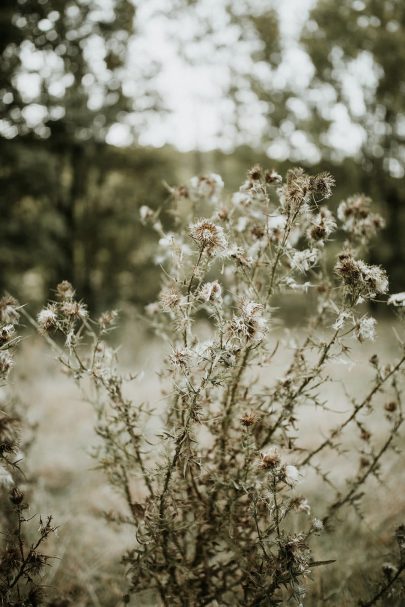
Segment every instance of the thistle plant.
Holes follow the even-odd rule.
[[[37,317],[37,326],[57,350],[62,366],[73,375],[97,410],[100,445],[97,452],[99,463],[126,503],[124,511],[108,514],[110,519],[128,526],[133,536],[133,549],[124,556],[129,584],[126,602],[168,606],[304,604],[313,569],[321,566],[326,577],[331,561],[327,554],[316,554],[316,536],[330,532],[345,509],[352,508],[362,515],[362,501],[370,477],[380,478],[384,458],[395,449],[403,419],[401,396],[405,349],[398,339],[398,359],[386,365],[375,354],[369,362],[373,377],[360,398],[347,394],[348,408],[332,428],[306,445],[300,431],[303,410],[328,411],[333,408],[324,396],[326,386],[331,383],[330,362],[350,360],[351,345],[374,340],[377,322],[368,312],[368,302],[382,302],[390,287],[385,270],[364,260],[371,240],[383,225],[383,219],[371,210],[371,201],[360,194],[340,203],[336,218],[328,205],[335,182],[327,172],[309,176],[300,168],[289,170],[284,183],[280,175],[257,166],[250,170],[245,182],[229,201],[224,198],[222,180],[217,174],[192,179],[189,185],[169,189],[173,232],[164,231],[159,211],[141,207],[141,221],[153,225],[159,237],[155,260],[162,266],[162,284],[158,300],[145,307],[147,320],[165,345],[165,359],[160,374],[165,405],[162,413],[156,411],[156,404],[134,403],[128,396],[127,383],[137,376],[120,372],[116,352],[108,343],[108,334],[116,322],[117,312],[108,312],[93,321],[68,282],[58,285],[55,299]],[[282,335],[283,300],[295,297],[308,298],[312,310],[294,340]],[[337,467],[349,448],[355,472],[338,485],[330,480],[326,465],[332,456]],[[299,487],[312,474],[324,500],[312,504]],[[374,437],[364,419],[385,414],[386,434]],[[396,293],[387,300],[401,311],[405,296]],[[149,422],[159,416],[163,419],[153,436]],[[65,347],[57,345],[52,335],[63,334]],[[374,409],[384,399],[382,414]]]
[[[19,341],[16,328],[19,321],[21,309],[16,300],[9,296],[4,296],[0,301],[0,386],[4,396],[0,411],[0,529],[1,533],[0,550],[0,605],[4,607],[38,605],[44,604],[45,597],[43,581],[46,566],[49,562],[49,558],[43,551],[43,546],[47,539],[55,530],[51,515],[45,519],[30,514],[24,488],[27,479],[21,466],[23,444],[19,433],[24,421],[6,388],[8,377],[14,362],[13,352]],[[37,528],[34,535],[31,528],[35,520]]]

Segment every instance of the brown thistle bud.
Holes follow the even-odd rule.
[[[256,420],[256,417],[251,413],[245,413],[240,419],[241,424],[246,427],[249,427],[255,424]]]
[[[282,177],[274,170],[276,169],[272,169],[271,171],[266,170],[265,175],[265,179],[266,183],[271,184],[280,184],[282,181]]]
[[[265,231],[263,227],[258,225],[254,225],[256,226],[253,226],[251,232],[253,237],[254,237],[259,240],[263,238],[265,234]]]
[[[370,462],[369,461],[366,457],[362,456],[360,460],[360,467],[363,468],[367,467],[368,466]]]
[[[9,496],[10,502],[17,506],[18,506],[22,504],[24,497],[24,495],[18,488],[14,487],[10,492]]]
[[[252,180],[257,181],[255,180],[260,180],[262,175],[262,169],[260,165],[255,165],[255,166],[251,168],[248,172],[248,175]]]
[[[175,196],[179,198],[189,198],[189,191],[187,187],[188,186],[183,185],[181,186],[179,186],[175,191]]]
[[[15,336],[15,330],[13,325],[12,324],[8,324],[4,326],[3,326],[0,331],[0,345],[2,345],[8,342],[14,338]]]
[[[277,447],[272,447],[266,452],[260,454],[260,464],[261,468],[266,469],[271,469],[276,467],[280,462],[280,455]]]
[[[118,316],[118,314],[117,310],[110,310],[112,311],[107,311],[101,314],[98,320],[98,324],[99,324],[101,328],[105,330],[113,325]]]
[[[78,319],[85,320],[88,316],[88,312],[85,305],[79,302],[71,301],[67,300],[62,304],[61,309],[61,313],[66,317],[72,319]]]
[[[10,353],[6,350],[7,351],[0,351],[0,375],[6,375],[10,371],[14,364],[14,360]]]
[[[0,299],[0,321],[4,323],[14,323],[14,324],[18,321],[19,315],[17,308],[18,304],[17,300],[7,294]]]
[[[222,221],[226,221],[228,219],[229,215],[228,209],[227,209],[224,207],[220,209],[219,210],[217,214],[218,219]]]
[[[60,300],[72,299],[75,295],[75,291],[71,283],[66,280],[63,281],[57,285],[56,290],[57,295]]]
[[[367,442],[370,440],[371,436],[371,434],[364,428],[361,429],[360,438],[363,440]]]
[[[313,194],[317,195],[324,199],[325,198],[329,198],[332,194],[332,190],[335,185],[335,181],[334,177],[327,172],[323,172],[319,174],[310,178],[311,180],[311,187]]]

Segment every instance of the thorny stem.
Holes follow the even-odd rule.
[[[336,340],[338,336],[339,330],[336,330],[329,342],[323,346],[322,353],[316,365],[312,370],[311,373],[306,376],[297,389],[288,399],[287,403],[283,407],[277,419],[268,432],[260,445],[261,449],[269,441],[279,427],[284,418],[285,418],[286,412],[291,413],[291,406],[298,397],[302,394],[305,389],[317,376],[327,358],[329,352]]]
[[[277,499],[277,483],[275,475],[273,475],[272,482],[272,493],[274,502],[275,524],[276,531],[278,539],[280,540],[281,536],[280,529],[280,524],[279,507]]]
[[[190,302],[190,297],[194,279],[198,268],[201,261],[205,246],[202,246],[199,251],[199,255],[196,263],[193,268],[187,289],[187,306]],[[187,322],[185,318],[184,326],[183,339],[185,347],[187,347]]]
[[[332,515],[336,513],[343,506],[351,501],[359,487],[365,482],[368,477],[376,468],[379,461],[390,445],[403,422],[403,416],[401,414],[394,426],[388,438],[378,452],[373,458],[371,463],[367,468],[363,475],[357,480],[351,490],[343,497],[330,506],[328,514],[324,517],[322,522],[325,525]]]
[[[224,465],[227,438],[229,426],[231,419],[232,411],[235,399],[240,382],[248,361],[252,348],[252,347],[248,345],[243,352],[242,359],[231,384],[225,394],[224,403],[224,414],[222,420],[222,425],[220,449],[221,449],[222,459]]]
[[[273,263],[269,285],[267,296],[267,303],[273,293],[275,276],[277,267],[281,257],[284,252],[286,244],[295,220],[297,217],[299,212],[299,208],[292,217],[288,216],[288,221],[281,245],[279,245],[274,262]]]
[[[382,586],[382,587],[369,601],[360,603],[360,607],[371,607],[377,604],[378,602],[387,592],[394,584],[401,575],[405,568],[405,561],[400,563],[396,573]]]
[[[362,402],[355,406],[353,411],[339,427],[339,433],[353,420],[354,420],[359,412],[370,403],[372,398],[376,394],[389,378],[393,376],[400,368],[405,361],[405,353],[394,367],[382,378],[380,378]],[[315,449],[310,453],[301,461],[300,466],[303,466],[307,464],[326,447],[331,444],[333,436],[326,439]],[[337,434],[336,430],[333,434]]]
[[[18,512],[19,521],[18,526],[19,540],[22,559],[22,562],[18,571],[14,578],[10,583],[8,587],[9,587],[10,591],[26,573],[27,566],[29,563],[31,557],[47,537],[52,530],[51,526],[50,528],[51,517],[49,517],[47,525],[41,532],[39,537],[35,544],[31,546],[26,556],[24,556],[24,552],[22,547],[21,526],[22,521],[21,514],[21,510],[19,507]]]

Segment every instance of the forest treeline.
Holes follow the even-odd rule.
[[[284,37],[277,9],[247,2],[243,9],[225,1],[218,4],[218,15],[204,11],[205,1],[178,0],[167,10],[152,12],[150,19],[165,18],[169,28],[185,19],[191,26],[189,38],[174,40],[179,55],[188,63],[210,61],[221,66],[230,77],[226,96],[233,109],[231,123],[224,123],[224,133],[234,133],[233,151],[228,154],[220,151],[181,153],[173,147],[145,148],[138,143],[149,117],[163,116],[168,109],[155,81],[160,68],[148,55],[137,15],[146,7],[145,1],[114,0],[107,11],[91,0],[4,0],[0,7],[0,287],[28,300],[42,301],[51,284],[70,279],[94,309],[116,302],[145,303],[157,294],[156,269],[150,260],[156,237],[140,229],[139,209],[143,204],[158,209],[170,194],[167,187],[185,183],[193,175],[221,172],[227,193],[238,188],[249,166],[257,164],[283,172],[297,163],[313,173],[325,169],[334,173],[339,184],[331,204],[333,208],[349,193],[362,192],[371,197],[388,224],[380,239],[373,244],[370,261],[383,264],[389,269],[392,290],[403,289],[405,203],[403,183],[404,140],[403,75],[405,71],[404,31],[405,11],[403,1],[345,0],[336,5],[332,0],[317,0],[294,43]],[[332,136],[335,112],[343,113],[362,136],[362,143],[351,157],[338,151]],[[282,75],[289,49],[298,43],[314,68],[304,90]],[[126,147],[108,145],[108,134],[115,125],[125,125],[134,142]],[[253,136],[248,127],[259,106],[248,100],[254,99],[260,104],[264,128]],[[277,142],[288,148],[290,161],[278,162],[272,159],[272,144]],[[237,59],[246,48],[252,48],[248,70],[241,72],[246,62]],[[226,55],[225,33],[235,36],[231,54]],[[202,51],[204,44],[212,47],[208,58]],[[170,228],[170,215],[160,217]],[[349,92],[358,87],[356,100]],[[306,150],[315,150],[315,156],[307,156]],[[347,140],[356,131],[348,129]]]

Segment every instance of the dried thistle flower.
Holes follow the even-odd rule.
[[[209,255],[212,256],[224,251],[228,245],[222,227],[218,226],[207,219],[202,219],[190,226],[190,235],[195,242],[199,245],[201,251],[203,251]]]
[[[200,290],[200,297],[204,302],[220,301],[221,299],[222,290],[221,286],[218,281],[214,281],[203,284]]]
[[[88,316],[88,311],[84,303],[79,302],[66,300],[61,304],[60,309],[61,314],[66,317],[71,319],[86,320]]]
[[[53,330],[57,327],[58,321],[56,310],[56,305],[50,304],[45,308],[40,311],[37,317],[37,321],[40,328],[44,333]]]
[[[292,169],[288,171],[286,185],[284,190],[286,206],[286,210],[294,213],[298,212],[309,199],[312,190],[311,187],[311,178],[306,174],[302,168],[298,168],[296,169]]]
[[[192,197],[201,197],[206,198],[209,202],[213,203],[217,202],[223,189],[224,185],[222,178],[218,174],[212,173],[207,176],[193,177],[190,181],[190,185],[189,192]]]
[[[103,330],[105,330],[112,327],[115,323],[117,319],[118,315],[118,311],[116,310],[111,310],[101,314],[98,320],[98,323]]]
[[[267,331],[267,321],[263,314],[263,305],[249,301],[243,301],[240,307],[241,314],[238,316],[234,316],[230,324],[229,330],[230,334],[235,336],[240,339],[253,340],[251,341],[259,342],[263,339]]]
[[[0,299],[0,322],[8,324],[16,324],[19,319],[18,304],[17,300],[7,294]]]
[[[315,266],[318,261],[319,257],[319,252],[316,248],[299,251],[294,251],[291,258],[291,268],[300,272],[304,273],[308,272],[311,268]]]
[[[331,234],[336,230],[337,226],[336,222],[333,215],[329,209],[325,207],[321,207],[318,214],[312,219],[311,224],[307,232],[307,236],[309,240],[316,242],[323,242],[328,239]]]
[[[241,424],[246,427],[249,427],[255,424],[256,422],[256,417],[254,414],[250,413],[245,413],[240,419]]]
[[[248,177],[254,181],[256,181],[261,179],[263,170],[259,164],[257,164],[248,171]]]
[[[56,290],[57,297],[62,301],[66,300],[73,299],[75,295],[75,291],[72,286],[70,282],[69,282],[65,280],[63,281],[57,285]]]
[[[13,487],[11,491],[10,490],[9,498],[10,500],[13,504],[18,506],[22,504],[24,498],[24,494],[16,487]]]
[[[316,196],[318,196],[322,199],[326,199],[331,197],[336,183],[334,177],[330,173],[326,172],[322,172],[317,175],[312,177],[311,178],[311,187],[312,193]]]
[[[9,372],[14,365],[14,360],[12,356],[9,352],[10,351],[4,350],[6,351],[0,351],[0,376],[4,378]]]
[[[286,465],[283,469],[282,471],[283,479],[287,484],[293,487],[294,486],[298,483],[300,479],[300,475],[298,469],[293,465]]]
[[[180,292],[176,288],[172,286],[163,287],[159,295],[159,300],[163,311],[168,312],[175,310],[179,305],[182,301],[182,296]]]
[[[266,469],[273,469],[280,464],[281,459],[279,451],[277,447],[271,447],[266,451],[260,454],[260,464],[261,468]]]
[[[336,272],[342,280],[350,292],[358,297],[367,299],[375,297],[378,294],[383,294],[387,292],[388,288],[388,280],[386,272],[378,266],[367,264],[361,260],[355,260],[350,253],[343,253],[339,255],[338,261],[335,267]]]
[[[376,327],[377,322],[374,318],[370,317],[363,317],[357,322],[355,330],[357,339],[361,342],[366,341],[374,341],[375,337]]]
[[[399,292],[401,293],[392,294],[388,299],[387,303],[396,307],[405,307],[405,292]]]
[[[1,327],[0,332],[0,345],[3,345],[9,342],[13,339],[15,338],[16,333],[15,328],[13,324],[8,324]]]
[[[266,183],[271,184],[277,184],[277,185],[282,183],[282,176],[275,171],[275,169],[270,170],[272,171],[266,171],[265,174],[265,179]]]
[[[383,218],[379,215],[371,212],[371,199],[361,194],[357,194],[340,203],[337,213],[339,219],[342,223],[343,229],[354,237],[359,238],[363,241],[367,241],[376,234],[378,230],[383,228],[385,224]]]

